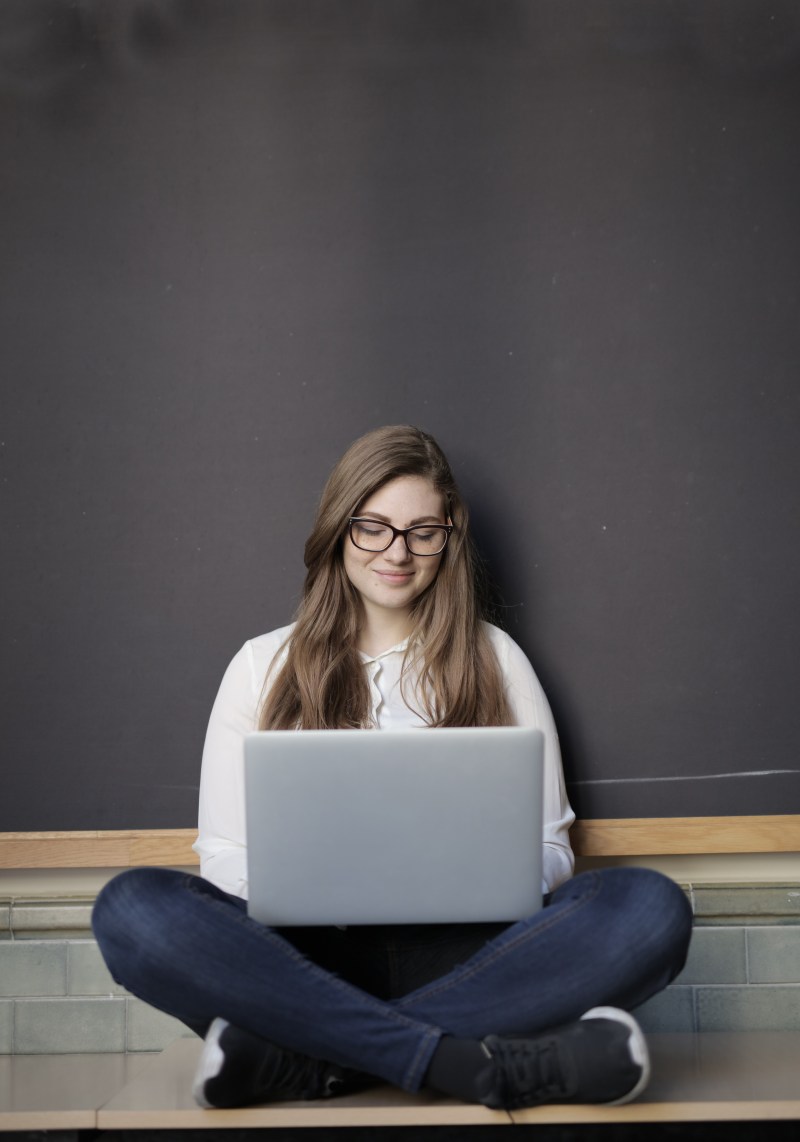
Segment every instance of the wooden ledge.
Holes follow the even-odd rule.
[[[191,847],[197,836],[196,829],[176,829],[172,830],[127,830],[0,833],[0,868],[14,869],[69,868],[119,868],[151,865],[189,867],[198,865],[199,861]]]
[[[576,855],[586,857],[650,856],[683,854],[800,852],[800,815],[722,817],[639,818],[577,821],[572,830],[571,837]],[[146,865],[196,867],[199,860],[191,847],[196,837],[195,829],[72,831],[0,833],[0,869],[78,868],[120,868]]]
[[[587,857],[679,855],[684,854],[759,853],[800,852],[800,814],[788,815],[607,819],[577,821],[571,832],[571,839],[576,855]]]
[[[131,1054],[109,1053],[105,1054],[25,1055],[0,1055],[0,1136],[7,1131],[80,1131],[95,1129],[98,1109],[122,1090],[153,1062],[152,1056]]]
[[[784,1120],[800,1118],[800,1097],[797,1092],[797,1060],[800,1053],[800,1032],[747,1032],[647,1035],[654,1071],[650,1085],[638,1101],[621,1107],[548,1105],[522,1111],[494,1111],[423,1092],[412,1095],[384,1085],[351,1097],[318,1102],[296,1102],[229,1110],[202,1110],[191,1095],[192,1078],[201,1046],[199,1040],[179,1039],[158,1056],[82,1055],[5,1056],[0,1058],[0,1130],[90,1129],[119,1130],[318,1127],[375,1129],[380,1127],[497,1126],[563,1124],[703,1122]]]

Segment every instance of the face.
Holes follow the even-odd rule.
[[[418,556],[409,554],[403,536],[397,536],[389,548],[381,552],[367,552],[356,547],[347,536],[344,542],[343,557],[345,573],[362,598],[368,618],[378,610],[409,611],[415,599],[435,580],[444,553],[433,556]],[[362,502],[354,514],[388,523],[397,528],[405,528],[418,524],[432,523],[443,524],[447,522],[443,497],[435,489],[430,481],[422,477],[408,476],[392,480]]]

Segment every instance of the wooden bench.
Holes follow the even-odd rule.
[[[332,1101],[288,1103],[232,1110],[203,1110],[193,1103],[191,1081],[201,1044],[193,1039],[178,1040],[158,1056],[107,1055],[9,1056],[0,1059],[0,1131],[65,1130],[130,1131],[134,1130],[256,1128],[452,1127],[573,1124],[647,1123],[760,1122],[800,1119],[800,1032],[741,1032],[737,1033],[661,1034],[649,1036],[654,1078],[639,1101],[622,1107],[550,1105],[523,1111],[498,1112],[425,1093],[411,1095],[387,1086]]]

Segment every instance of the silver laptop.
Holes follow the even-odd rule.
[[[542,780],[543,736],[539,730],[516,727],[386,731],[272,731],[249,734],[245,742],[245,776],[250,916],[271,926],[513,921],[534,913],[542,904]]]

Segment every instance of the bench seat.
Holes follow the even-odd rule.
[[[638,1101],[626,1106],[546,1106],[523,1111],[498,1112],[425,1093],[411,1095],[386,1086],[332,1101],[288,1103],[232,1110],[202,1110],[191,1097],[191,1080],[201,1045],[197,1040],[179,1039],[158,1055],[49,1055],[7,1056],[0,1058],[0,1131],[49,1130],[115,1130],[325,1127],[475,1126],[480,1125],[692,1122],[800,1119],[800,1032],[721,1032],[648,1035],[655,1070],[650,1086]]]

